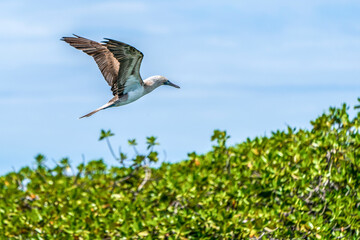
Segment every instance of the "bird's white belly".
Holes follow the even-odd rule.
[[[142,86],[132,91],[129,91],[128,93],[128,97],[127,102],[129,103],[134,101],[138,99],[144,95],[144,86],[143,88]]]
[[[128,104],[138,99],[144,95],[144,88],[145,87],[141,86],[131,91],[130,90],[127,94],[127,98],[123,100],[121,98],[116,104],[115,102],[115,106],[119,106]]]

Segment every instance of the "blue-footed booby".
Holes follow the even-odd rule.
[[[93,57],[105,79],[110,86],[114,96],[109,102],[97,109],[79,118],[88,117],[101,110],[128,104],[151,92],[156,88],[162,85],[166,85],[178,88],[180,87],[172,83],[165,77],[159,75],[150,77],[143,81],[140,75],[140,67],[143,57],[143,53],[131,46],[122,42],[106,38],[102,43],[94,41],[78,36],[74,34],[74,37],[64,37],[61,39],[77,49],[81,50],[87,54]]]

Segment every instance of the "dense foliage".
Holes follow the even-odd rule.
[[[221,131],[215,131],[212,140],[216,142],[212,151],[204,155],[193,153],[189,154],[188,160],[173,164],[163,163],[160,168],[150,168],[152,163],[158,161],[158,155],[154,148],[157,143],[155,137],[147,138],[148,152],[143,155],[137,152],[135,140],[128,140],[136,151],[135,158],[129,158],[123,153],[116,157],[108,140],[113,134],[109,131],[102,131],[100,139],[106,140],[112,153],[119,161],[119,167],[107,167],[101,159],[78,165],[72,174],[68,159],[63,159],[53,168],[46,167],[44,156],[36,156],[37,167],[33,169],[26,167],[17,172],[12,172],[0,178],[0,238],[27,239],[208,239],[360,239],[360,142],[359,125],[360,113],[350,120],[345,104],[342,108],[333,108],[312,122],[312,130],[297,130],[289,127],[286,131],[274,131],[270,137],[259,137],[247,140],[235,146],[226,146],[228,135]]]

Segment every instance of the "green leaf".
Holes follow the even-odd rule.
[[[46,160],[44,155],[40,154],[39,153],[36,157],[35,155],[35,159],[38,165],[41,166],[45,161]]]
[[[156,137],[152,136],[150,137],[145,138],[147,139],[147,149],[149,149],[154,146],[157,145],[158,145],[160,144],[156,142]]]
[[[141,155],[137,155],[135,159],[133,161],[135,162],[133,163],[140,164],[145,160],[145,156]]]
[[[136,146],[137,144],[136,139],[130,139],[129,141],[128,139],[128,144],[131,146]]]
[[[111,130],[106,131],[102,129],[100,135],[99,141],[100,141],[104,139],[110,137],[115,135],[111,132]]]
[[[159,158],[158,160],[158,153],[156,152],[150,152],[148,156],[147,156],[150,162],[158,162]]]

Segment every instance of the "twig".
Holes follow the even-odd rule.
[[[321,213],[319,214],[322,215],[323,215],[327,207],[327,203],[325,201],[325,205]]]
[[[133,149],[136,155],[139,155],[139,153],[136,147],[136,146],[133,145]]]
[[[226,155],[229,157],[227,157],[225,169],[227,170],[227,174],[230,175],[231,175],[231,166],[230,161],[231,163],[230,159],[231,161],[231,157],[228,153],[228,152],[227,150]]]
[[[266,227],[263,229],[269,233],[271,233],[279,229],[278,228],[277,226],[274,230],[273,228],[273,230]]]
[[[178,211],[178,209],[179,205],[181,209],[182,208],[184,207],[179,201],[175,200],[169,205],[174,207],[174,210],[173,215],[176,215]]]
[[[77,182],[82,173],[84,169],[85,168],[83,168],[79,170],[76,176],[74,181],[74,185],[77,185]]]
[[[146,165],[144,166],[145,170],[145,175],[144,179],[140,185],[139,186],[137,190],[137,193],[139,193],[146,183],[150,178],[151,176],[151,172],[150,168]]]
[[[47,181],[44,175],[37,170],[34,172],[39,176],[40,176],[44,183],[47,183]]]
[[[341,239],[345,237],[346,236],[340,236],[338,237],[334,238],[336,239]]]
[[[277,230],[278,228],[278,227],[273,230],[270,229],[266,227],[263,229],[266,230],[262,232],[262,233],[258,238],[254,237],[253,239],[257,240],[261,240],[264,236]]]
[[[261,240],[264,235],[268,233],[263,232],[258,238],[254,238],[257,240]]]
[[[121,148],[119,145],[119,155],[120,159],[118,160],[120,160],[120,164],[125,168],[126,167],[123,159],[122,158],[122,154],[121,156],[122,150],[121,152]]]
[[[118,159],[115,154],[112,147],[108,138],[105,138],[109,149],[113,157],[117,162],[118,160]]]
[[[311,232],[307,232],[306,234],[302,236],[302,239],[304,239],[309,235],[310,235]]]
[[[337,228],[333,228],[332,231],[342,231],[346,230],[351,227],[351,224],[346,227]]]
[[[305,200],[306,203],[309,203],[312,196],[314,192],[318,192],[319,190],[319,185],[317,186],[312,190],[310,190],[310,192],[308,196]],[[319,183],[321,180],[321,175],[320,178]]]

